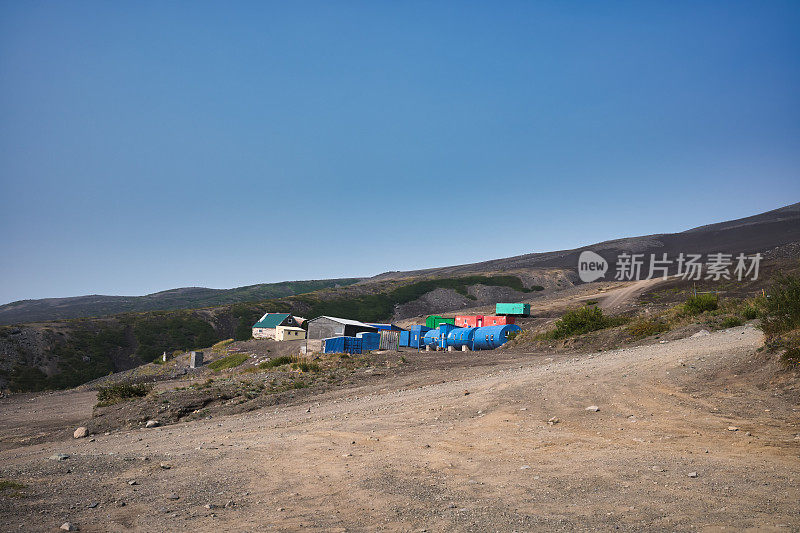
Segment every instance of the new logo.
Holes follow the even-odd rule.
[[[582,252],[579,257],[578,271],[581,281],[588,283],[603,278],[608,269],[608,263],[603,257],[594,252],[586,250]]]

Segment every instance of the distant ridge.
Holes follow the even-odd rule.
[[[536,269],[576,269],[579,254],[585,250],[595,251],[610,261],[622,252],[653,254],[667,253],[670,258],[681,252],[706,254],[719,252],[751,254],[757,252],[764,252],[774,248],[800,242],[800,202],[778,209],[744,218],[698,227],[678,233],[649,235],[616,239],[574,249],[529,254],[469,264],[412,271],[384,273],[364,281],[395,280],[423,276],[462,275],[489,272]]]
[[[158,310],[188,309],[279,298],[311,292],[322,289],[347,286],[358,282],[362,278],[342,278],[337,279],[294,281],[260,284],[229,289],[214,289],[198,287],[189,287],[166,290],[143,296],[114,296],[98,295],[18,301],[0,306],[0,324],[11,324],[46,321],[61,319],[93,317],[103,316],[126,312],[140,312]]]

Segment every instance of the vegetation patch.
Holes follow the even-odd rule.
[[[249,354],[233,354],[216,360],[208,364],[210,369],[216,372],[237,367],[239,366],[249,359]]]
[[[720,326],[723,329],[727,329],[740,326],[743,324],[742,320],[736,316],[730,316],[725,318],[721,321]]]
[[[226,339],[218,342],[214,344],[211,348],[212,351],[220,352],[224,350],[227,346],[234,342],[234,339],[230,338],[232,339]]]
[[[0,496],[4,498],[20,498],[24,496],[24,495],[21,491],[28,487],[23,484],[12,480],[0,479]]]
[[[280,356],[263,362],[259,364],[259,368],[264,369],[274,368],[285,365],[290,364],[294,362],[294,358],[290,356]]]
[[[683,310],[687,315],[694,316],[707,312],[717,310],[719,306],[718,296],[715,294],[699,294],[689,297],[683,305]]]
[[[800,369],[800,278],[786,275],[781,275],[776,278],[762,303],[763,307],[760,326],[767,336],[767,345],[771,348],[782,351],[781,360],[787,368]]]
[[[606,317],[600,308],[593,306],[584,306],[584,307],[568,311],[555,323],[555,328],[547,333],[543,334],[543,338],[556,339],[561,339],[575,335],[579,335],[607,328],[621,325],[627,322],[629,318],[620,316],[616,317]]]
[[[110,405],[133,398],[144,397],[152,391],[153,386],[146,384],[135,384],[123,382],[101,387],[99,388],[97,397],[98,401],[97,406],[101,407]]]
[[[640,318],[632,322],[626,327],[626,331],[632,336],[638,338],[643,338],[659,334],[668,331],[670,328],[666,322],[660,319],[654,318],[644,319],[646,318]]]

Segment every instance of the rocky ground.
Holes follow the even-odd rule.
[[[373,371],[342,385],[253,411],[150,428],[124,429],[73,439],[71,430],[91,417],[92,391],[66,392],[32,396],[18,395],[0,400],[0,491],[0,529],[7,531],[54,531],[67,521],[85,531],[253,531],[274,530],[501,531],[549,529],[800,530],[800,399],[797,376],[781,371],[773,357],[761,351],[761,332],[747,326],[667,342],[599,353],[536,355],[514,352],[404,354],[407,364]],[[57,440],[27,438],[49,432],[59,433]]]

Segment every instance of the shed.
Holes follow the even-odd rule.
[[[360,332],[378,332],[378,328],[365,323],[353,320],[327,316],[321,316],[308,321],[308,330],[307,339],[322,339],[341,336],[349,336],[353,337]]]
[[[301,340],[306,338],[306,331],[300,327],[282,326],[276,326],[275,339],[276,341],[297,340]]]
[[[300,325],[294,317],[287,313],[266,313],[252,326],[252,334],[253,338],[261,339],[268,338],[275,338],[276,334],[276,327],[281,326],[298,327]]]

